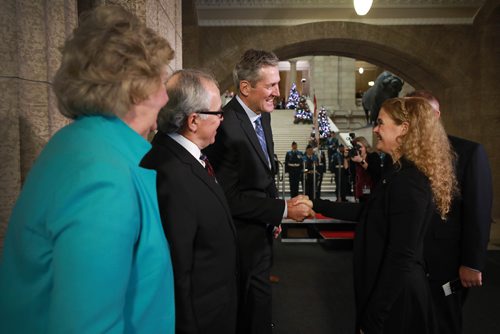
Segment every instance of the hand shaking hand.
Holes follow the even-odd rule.
[[[312,210],[313,204],[311,200],[309,200],[308,196],[303,195],[299,195],[287,201],[288,210],[288,214],[287,218],[293,219],[294,220],[300,222],[307,218],[314,218],[315,212]]]

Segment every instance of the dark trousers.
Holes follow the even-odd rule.
[[[308,196],[310,200],[314,198],[314,179],[313,174],[309,173],[308,173],[306,177],[305,184],[305,189],[304,194]]]
[[[243,263],[241,268],[242,282],[241,284],[243,289],[238,312],[238,319],[237,334],[272,334],[272,329],[271,325],[272,319],[272,290],[271,283],[269,279],[272,260],[272,253],[271,244],[269,244],[269,252],[265,252],[252,267],[246,267]]]
[[[458,334],[462,333],[462,308],[468,292],[468,289],[464,289],[445,297],[442,287],[443,282],[434,281],[430,281],[430,284],[436,317],[438,324],[440,334]]]
[[[289,174],[290,194],[290,195],[292,198],[297,196],[299,193],[299,182],[301,182],[301,172],[290,172]]]
[[[336,189],[336,194],[338,198],[339,196],[341,201],[347,201],[346,197],[347,193],[348,183],[349,183],[347,174],[343,168],[339,169],[340,168],[334,168],[333,171],[335,181]]]
[[[321,193],[321,187],[323,179],[323,177],[324,173],[318,173],[316,179],[316,199],[320,199]]]

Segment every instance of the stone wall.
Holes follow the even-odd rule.
[[[214,72],[223,89],[231,80],[230,74],[233,66],[244,51],[252,47],[266,48],[273,51],[283,60],[313,55],[334,55],[354,58],[372,63],[390,71],[417,89],[429,89],[441,100],[443,121],[449,133],[483,143],[488,153],[492,169],[495,194],[500,194],[500,150],[498,150],[500,118],[500,92],[498,88],[500,34],[498,14],[500,5],[498,0],[487,0],[477,16],[473,25],[461,25],[379,26],[350,22],[319,22],[299,26],[251,27],[191,27],[184,36],[198,51],[197,55],[185,54],[184,62],[194,66],[209,68]],[[494,217],[500,217],[500,196],[494,198]]]
[[[345,111],[349,110],[358,109],[355,105],[355,66],[354,59],[345,57],[331,56],[313,56],[311,63],[311,89],[316,95],[318,107],[324,106],[329,110],[341,110]]]
[[[2,38],[0,46],[0,150],[0,250],[2,244],[11,210],[20,191],[23,182],[36,158],[49,139],[56,131],[69,122],[58,113],[55,98],[51,90],[51,81],[60,63],[60,53],[58,49],[77,24],[78,10],[77,2],[72,0],[33,1],[29,0],[3,0],[0,15],[0,30]],[[126,0],[119,2],[135,13],[170,42],[176,53],[175,58],[171,63],[171,70],[182,68],[182,25],[181,0]],[[93,1],[93,6],[107,1]]]

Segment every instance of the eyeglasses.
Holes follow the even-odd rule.
[[[220,118],[218,119],[223,119],[223,117],[224,111],[220,110],[218,111],[196,111],[197,114],[214,115],[218,116]]]

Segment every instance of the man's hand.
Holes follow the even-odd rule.
[[[304,204],[311,208],[313,207],[313,203],[312,202],[307,195],[299,195],[287,201],[287,205],[288,207],[295,206],[299,204]]]
[[[307,218],[314,218],[315,213],[312,209],[313,204],[311,200],[309,200],[308,196],[300,195],[287,201],[288,210],[288,214],[287,218],[293,219],[294,220],[300,222]]]
[[[296,204],[298,205],[288,207],[288,214],[287,218],[293,219],[294,220],[300,222],[307,218],[314,218],[315,214],[315,213],[310,207],[305,204]]]
[[[281,225],[280,225],[273,227],[273,238],[276,239],[277,239],[280,234],[281,234],[282,230],[282,229]]]
[[[482,286],[482,274],[480,271],[474,270],[468,267],[464,266],[460,266],[459,271],[459,277],[463,286],[468,288],[473,287],[478,287]]]

